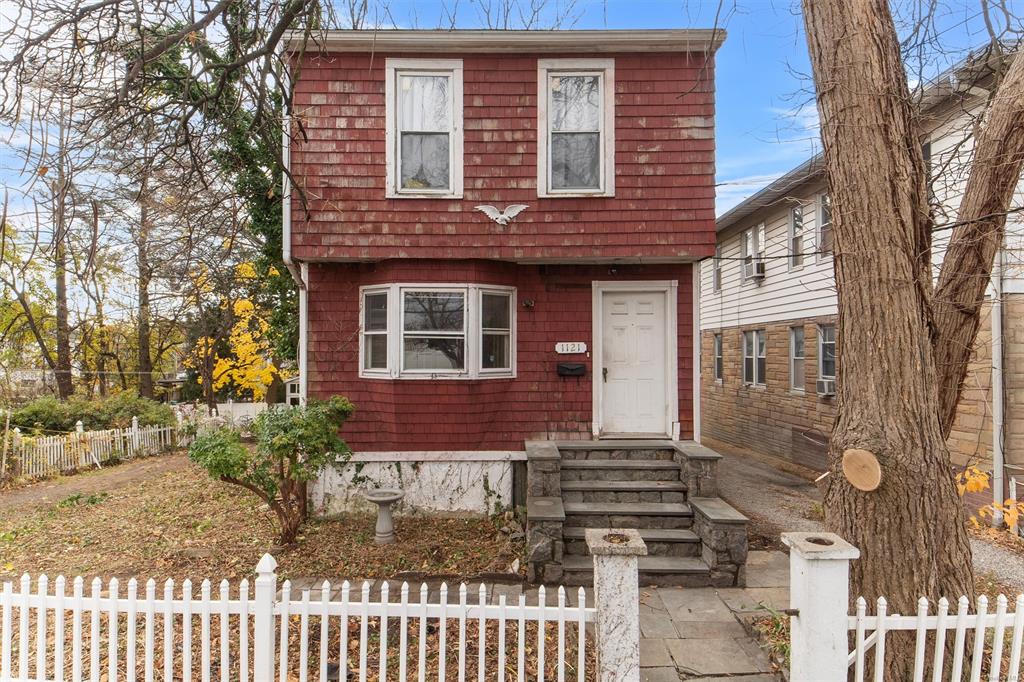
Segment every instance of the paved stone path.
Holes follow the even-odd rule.
[[[773,551],[750,552],[747,567],[747,588],[641,588],[640,622],[641,632],[640,653],[642,682],[663,682],[728,680],[750,682],[766,682],[781,679],[771,669],[767,656],[747,633],[742,622],[770,609],[783,609],[789,607],[789,558],[784,553]]]

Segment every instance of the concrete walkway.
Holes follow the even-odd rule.
[[[641,588],[640,624],[641,628],[640,657],[642,682],[663,682],[727,680],[742,680],[746,682],[765,682],[780,679],[771,669],[767,656],[745,629],[743,621],[767,612],[766,608],[778,610],[789,607],[789,558],[784,553],[775,551],[756,551],[750,553],[747,566],[748,586],[744,588]]]

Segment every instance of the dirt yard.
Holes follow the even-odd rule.
[[[0,581],[28,572],[32,574],[171,578],[225,578],[232,580],[251,576],[259,557],[273,547],[275,534],[272,515],[255,497],[233,486],[214,481],[180,454],[137,461],[85,474],[47,481],[0,493]],[[523,541],[513,538],[506,520],[400,517],[397,521],[398,544],[380,548],[373,543],[373,518],[365,515],[348,515],[339,519],[309,522],[297,547],[275,552],[282,578],[316,577],[333,580],[358,578],[442,576],[447,579],[495,578],[488,574],[506,573],[523,552]]]

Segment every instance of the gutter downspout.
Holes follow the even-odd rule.
[[[293,261],[291,253],[291,212],[292,187],[289,174],[291,167],[290,159],[291,143],[290,137],[291,119],[290,112],[285,105],[282,123],[282,160],[284,167],[282,175],[282,260],[298,287],[299,307],[299,336],[297,353],[299,369],[300,403],[305,405],[307,397],[308,371],[308,355],[307,351],[308,339],[308,264],[304,263],[297,264]],[[291,87],[290,72],[285,67],[282,78],[285,89],[289,91]],[[283,51],[280,57],[284,61]]]
[[[995,256],[992,275],[993,301],[991,309],[992,359],[992,377],[991,381],[992,405],[992,455],[993,473],[992,480],[993,510],[992,523],[994,527],[1002,527],[1003,515],[1000,510],[1004,500],[1004,469],[1005,465],[1004,440],[1004,385],[1002,301],[1003,293],[1003,250],[1001,244]]]

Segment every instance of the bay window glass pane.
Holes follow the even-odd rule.
[[[482,369],[510,369],[510,336],[507,334],[496,334],[484,332],[482,339],[482,354],[481,365]]]
[[[600,75],[573,75],[571,76],[553,76],[550,80],[550,118],[552,131],[600,131],[600,102],[601,94]]]
[[[461,370],[465,368],[465,339],[460,337],[410,337],[406,336],[403,343],[404,365],[405,370]]]
[[[449,76],[413,75],[400,75],[398,88],[399,130],[405,132],[409,131],[424,132],[448,132],[451,128],[450,80]]]
[[[445,189],[449,188],[450,168],[450,139],[448,133],[412,133],[402,132],[401,137],[401,188],[406,189]]]
[[[364,369],[387,369],[387,334],[373,334],[364,336]]]
[[[412,292],[404,292],[404,330],[408,332],[462,332],[464,328],[465,304],[465,294],[461,292]]]
[[[492,294],[484,293],[482,296],[482,304],[481,325],[484,330],[490,329],[495,330],[506,330],[510,329],[510,296],[502,294]]]
[[[551,138],[551,181],[553,189],[600,189],[600,133],[552,133]]]
[[[364,298],[364,331],[387,331],[387,293],[376,293],[374,294],[367,294]]]

